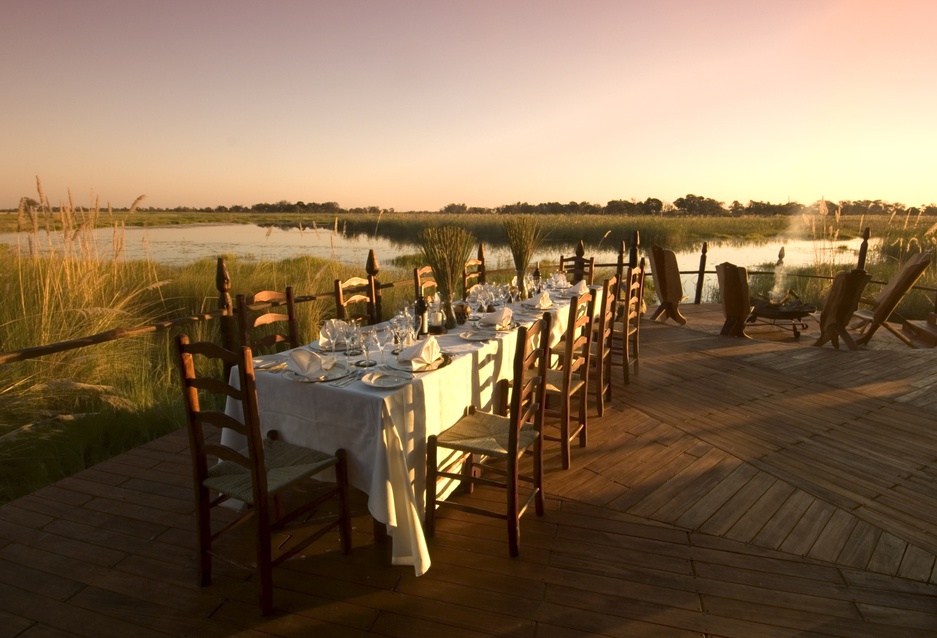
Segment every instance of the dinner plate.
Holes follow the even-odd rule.
[[[332,381],[346,377],[350,373],[346,367],[336,366],[331,369],[318,376],[307,376],[299,374],[291,370],[286,370],[282,373],[285,377],[293,381],[309,383]]]
[[[551,304],[545,308],[540,308],[534,303],[526,302],[522,302],[521,305],[524,308],[536,311],[544,310],[548,310],[554,307],[556,305],[551,302]]]
[[[310,348],[322,352],[343,352],[346,348],[346,343],[342,342],[335,345],[334,348],[328,349],[323,348],[320,344],[318,340],[310,344]]]
[[[466,331],[459,334],[460,338],[467,341],[487,341],[493,339],[494,335],[489,331],[485,332],[477,331]]]
[[[451,355],[444,353],[441,357],[425,368],[417,370],[413,370],[411,362],[401,362],[397,360],[387,364],[389,368],[409,373],[418,372],[425,372],[434,370],[447,366],[451,361]]]
[[[490,324],[486,324],[480,323],[478,327],[478,331],[501,332],[507,332],[515,329],[519,326],[519,322],[513,321],[511,323],[505,326],[495,326]]]
[[[362,383],[377,388],[396,388],[407,384],[413,379],[412,375],[398,371],[379,371],[367,373],[361,377]]]

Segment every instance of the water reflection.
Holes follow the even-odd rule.
[[[124,260],[148,259],[169,265],[182,265],[202,258],[233,255],[241,259],[264,261],[306,256],[334,260],[363,268],[370,249],[374,249],[381,264],[389,264],[395,257],[420,253],[416,240],[405,242],[360,233],[352,235],[331,229],[262,227],[250,224],[196,224],[165,227],[127,227],[123,232],[121,255]],[[725,260],[750,269],[776,263],[781,247],[785,249],[785,264],[792,267],[816,264],[822,259],[828,262],[832,254],[845,268],[854,264],[861,238],[834,243],[804,240],[751,243],[724,242],[710,243],[707,262],[710,270]],[[101,259],[112,259],[114,252],[114,230],[109,228],[94,230],[92,240]],[[554,265],[561,254],[574,254],[574,245],[547,242],[533,259]],[[491,269],[510,268],[514,266],[507,246],[486,246],[486,256]],[[599,263],[614,263],[617,258],[617,241],[601,244],[587,253]],[[695,270],[699,267],[700,249],[676,251],[681,270]],[[27,246],[25,237],[12,233],[0,233],[0,244]],[[52,234],[53,245],[61,249],[61,236]]]

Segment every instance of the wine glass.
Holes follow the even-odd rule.
[[[360,331],[360,346],[365,358],[355,364],[360,367],[372,367],[378,363],[370,358],[370,354],[375,346],[382,350],[382,343],[378,337],[377,332],[372,328],[365,331]]]

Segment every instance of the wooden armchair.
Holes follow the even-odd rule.
[[[247,297],[241,294],[237,295],[235,310],[241,335],[242,345],[249,347],[256,351],[261,350],[270,351],[297,348],[300,344],[292,287],[287,287],[285,292],[273,291],[262,291]],[[286,306],[286,313],[271,310],[274,306]]]
[[[656,293],[660,301],[660,305],[651,316],[650,320],[656,320],[663,315],[665,320],[669,317],[684,326],[688,320],[679,312],[679,305],[685,298],[683,293],[679,270],[674,252],[657,246],[651,246],[651,261],[652,277]]]
[[[542,426],[544,417],[545,389],[544,377],[547,371],[549,352],[550,314],[546,313],[529,327],[520,327],[513,365],[513,382],[508,416],[483,412],[472,406],[457,423],[437,436],[432,434],[427,441],[427,461],[425,531],[428,537],[434,536],[437,502],[437,483],[453,479],[472,485],[481,484],[506,490],[506,506],[503,512],[453,500],[443,501],[438,504],[477,514],[499,518],[507,522],[510,556],[519,555],[520,519],[532,503],[538,516],[544,513],[542,456],[543,452]],[[524,475],[519,472],[520,460],[527,453],[532,454],[532,473]],[[479,472],[473,471],[473,458],[477,456],[494,462],[474,463]],[[439,467],[440,457],[447,459],[444,466]],[[526,488],[524,498],[519,491],[522,486]],[[455,458],[450,457],[450,452],[456,452]],[[442,448],[447,454],[437,454]]]
[[[612,386],[611,382],[613,349],[612,342],[618,305],[617,294],[619,283],[616,275],[604,281],[600,303],[597,305],[598,311],[593,319],[595,323],[595,330],[593,335],[592,362],[594,374],[593,382],[598,416],[603,416],[606,399],[610,401],[612,397]]]
[[[646,263],[643,256],[637,266],[628,268],[618,285],[616,294],[620,311],[620,321],[616,322],[612,335],[612,356],[621,358],[623,370],[623,382],[629,385],[632,372],[637,375],[639,370],[641,317],[644,311],[643,303]]]
[[[748,279],[746,269],[727,262],[715,266],[717,275],[725,321],[720,333],[722,336],[748,337],[744,331],[746,323],[753,309],[750,298]]]
[[[820,347],[829,341],[838,350],[840,337],[848,348],[853,351],[858,350],[858,345],[847,329],[848,324],[857,308],[864,289],[871,278],[867,271],[856,269],[851,271],[841,271],[835,276],[820,314],[820,338],[812,345]]]
[[[869,309],[857,309],[853,314],[851,328],[860,330],[860,336],[854,340],[858,346],[867,344],[879,327],[883,327],[907,345],[911,345],[911,340],[888,322],[901,300],[922,275],[933,259],[933,252],[927,251],[913,256],[907,260],[874,299],[861,298],[859,302],[869,305]]]
[[[334,283],[334,292],[336,307],[336,318],[343,320],[354,320],[369,325],[381,322],[380,296],[373,275],[366,278],[353,277],[345,281],[336,279]],[[350,305],[354,311],[349,310]]]
[[[339,531],[344,552],[349,553],[351,545],[351,525],[348,505],[347,466],[343,449],[330,454],[281,442],[271,431],[266,439],[261,436],[251,349],[245,346],[236,353],[207,342],[190,343],[187,337],[179,336],[175,342],[186,416],[193,471],[197,543],[197,577],[199,586],[211,585],[213,546],[218,538],[241,523],[252,519],[256,534],[255,565],[261,612],[266,616],[273,611],[272,568],[300,552],[305,547],[333,530]],[[338,498],[339,514],[313,523],[310,535],[304,531],[300,541],[285,550],[282,539],[272,542],[273,534],[300,525],[307,531],[309,514],[329,500]],[[212,527],[212,510],[228,499],[237,499],[248,506],[243,516],[225,525]],[[227,427],[245,438],[245,448],[238,450],[215,443],[217,431]],[[231,386],[226,379],[206,375],[201,369],[217,370],[216,360],[237,371],[239,387]],[[281,514],[280,495],[302,484],[302,503]],[[223,405],[227,398],[241,402],[241,420],[206,406]],[[326,469],[334,469],[337,479],[335,484],[314,481],[310,478]],[[274,558],[274,548],[280,554]]]

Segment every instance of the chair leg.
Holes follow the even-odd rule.
[[[344,449],[338,449],[335,454],[338,460],[335,469],[338,487],[338,494],[340,501],[340,506],[339,523],[342,547],[343,553],[348,554],[351,550],[351,541],[352,531],[349,501],[348,476],[347,454]]]
[[[436,489],[437,471],[437,437],[431,434],[427,439],[426,449],[427,461],[425,499],[424,530],[426,537],[433,537],[435,532]]]
[[[516,457],[508,459],[507,494],[506,502],[507,509],[506,513],[509,548],[509,553],[511,557],[515,557],[519,555],[519,540],[520,532],[519,527],[518,504],[518,462]]]
[[[211,528],[210,495],[207,489],[200,487],[196,497],[196,521],[198,561],[197,570],[198,585],[204,587],[211,584],[212,576],[211,539],[212,533]]]
[[[596,400],[597,414],[600,418],[604,413],[604,407],[605,391],[604,384],[605,374],[604,363],[600,360],[596,368],[596,377],[595,381],[596,387]]]
[[[255,507],[254,516],[256,523],[257,560],[256,573],[258,581],[261,615],[266,616],[273,612],[272,548],[271,530],[268,507],[259,505]]]
[[[564,393],[562,400],[560,423],[561,464],[563,469],[569,469],[571,465],[570,436],[570,430],[569,425],[571,408],[571,404],[569,395]]]
[[[543,516],[544,512],[543,483],[543,438],[541,431],[534,443],[533,476],[533,484],[536,491],[535,500],[535,509],[537,516]]]
[[[588,417],[587,410],[587,388],[583,387],[580,397],[579,416],[579,443],[580,447],[586,447],[587,441],[587,421]]]

